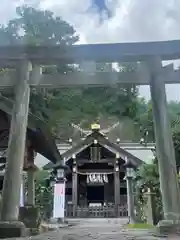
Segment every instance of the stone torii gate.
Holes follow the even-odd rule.
[[[180,219],[180,195],[176,171],[176,164],[171,131],[167,111],[167,103],[165,89],[165,83],[180,83],[180,70],[174,70],[173,65],[162,67],[161,61],[165,60],[180,59],[180,41],[166,41],[168,42],[128,43],[106,44],[78,45],[69,46],[67,51],[62,50],[60,46],[48,47],[0,47],[0,67],[13,68],[16,70],[0,73],[0,89],[14,88],[15,92],[15,102],[12,116],[6,170],[3,192],[2,202],[1,221],[11,221],[18,220],[21,179],[22,170],[24,155],[27,121],[29,106],[30,87],[50,88],[80,86],[82,85],[97,86],[126,83],[127,84],[150,85],[152,101],[156,141],[160,178],[164,214],[165,220]],[[138,62],[138,68],[131,72],[88,72],[80,72],[46,75],[41,74],[40,65],[54,65],[62,63],[80,63],[89,61],[100,62]]]

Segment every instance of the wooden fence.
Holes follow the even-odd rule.
[[[127,217],[128,215],[127,205],[121,205],[117,206],[113,205],[105,206],[78,206],[74,215],[73,217],[73,206],[72,204],[67,204],[65,210],[65,216],[69,218],[74,217],[83,218],[103,218],[107,217],[108,218],[123,217]]]

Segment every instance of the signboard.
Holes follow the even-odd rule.
[[[21,183],[20,196],[20,207],[23,207],[24,205],[24,194],[23,183]]]
[[[56,183],[54,186],[54,199],[53,214],[53,218],[64,218],[65,202],[65,182],[63,183]]]

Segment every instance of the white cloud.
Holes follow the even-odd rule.
[[[41,2],[41,7],[47,7],[57,14],[62,16],[66,20],[73,25],[88,43],[101,42],[137,41],[145,41],[175,39],[180,37],[179,25],[180,21],[180,4],[179,0],[171,0],[167,1],[161,0],[128,0],[124,1],[120,0],[107,0],[107,5],[111,10],[113,15],[111,19],[105,19],[103,23],[99,23],[100,15],[94,9],[88,12],[86,11],[91,5],[91,0],[73,0],[69,1],[63,0],[58,1],[54,0],[45,0]]]
[[[104,14],[104,21],[100,23],[100,16],[96,9],[86,10],[90,9],[91,4],[91,0],[70,0],[72,1],[64,0],[21,0],[1,0],[0,17],[4,23],[8,18],[13,18],[15,13],[15,6],[19,3],[25,2],[36,6],[40,3],[39,7],[52,10],[56,15],[60,15],[65,20],[72,24],[80,35],[81,37],[81,43],[97,43],[120,42],[164,40],[176,39],[180,39],[180,0],[167,0],[169,1],[161,0],[106,0],[107,6],[112,11],[112,16],[109,20]],[[168,98],[173,99],[180,99],[178,95],[180,88],[179,86],[171,86],[168,90]]]
[[[73,0],[69,1],[65,0],[11,0],[1,0],[0,18],[2,23],[15,16],[15,7],[23,3],[26,3],[34,6],[52,10],[55,14],[60,16],[74,26],[81,36],[87,43],[102,42],[111,42],[134,41],[142,41],[163,40],[176,39],[180,38],[180,0],[171,0],[167,1],[161,0],[128,0],[124,1],[120,0],[106,0],[107,6],[112,11],[112,16],[109,20],[104,16],[104,21],[100,23],[100,15],[95,9],[87,10],[90,9],[92,0]]]

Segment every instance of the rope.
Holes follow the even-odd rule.
[[[96,174],[105,174],[110,175],[116,173],[114,172],[115,171],[106,173],[100,172],[94,172],[90,173],[88,172],[82,173],[84,172],[78,172],[78,171],[75,173],[82,175]]]

